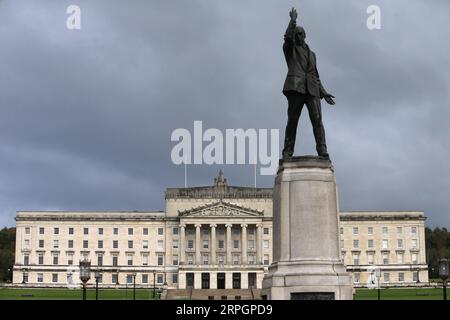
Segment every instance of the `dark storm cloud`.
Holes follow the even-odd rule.
[[[281,47],[290,7],[294,4],[299,10],[299,21],[306,28],[308,42],[317,55],[319,72],[326,89],[336,95],[337,107],[322,106],[329,147],[336,170],[342,210],[424,210],[429,218],[429,225],[450,226],[448,195],[450,190],[448,109],[449,103],[450,65],[447,20],[450,4],[440,0],[428,5],[425,1],[211,1],[201,0],[179,1],[24,1],[0,1],[0,70],[0,224],[12,225],[16,210],[163,210],[163,192],[167,186],[183,186],[183,169],[170,163],[170,133],[177,128],[193,129],[193,120],[202,120],[205,128],[279,128],[282,140],[286,116],[286,100],[280,93],[286,70]],[[190,185],[209,185],[220,166],[192,166],[188,168]],[[301,118],[297,154],[314,153],[311,125],[305,112]],[[230,184],[253,184],[252,166],[223,166]],[[82,31],[69,31],[65,28],[66,6],[77,3],[82,8]],[[381,5],[382,30],[370,31],[366,28],[366,7],[371,4]],[[271,187],[274,177],[258,177],[258,185]]]

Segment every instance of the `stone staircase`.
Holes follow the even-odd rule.
[[[261,289],[169,289],[164,299],[171,300],[235,300],[261,300]]]

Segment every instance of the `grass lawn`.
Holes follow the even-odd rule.
[[[0,288],[0,300],[82,300],[82,289],[71,289],[63,288],[59,289],[47,288],[38,288],[34,289],[22,288],[17,289],[13,288]],[[99,289],[99,300],[133,300],[133,289]],[[147,300],[152,299],[153,290],[145,289],[136,289],[136,300]],[[95,289],[87,289],[87,300],[95,300]]]
[[[381,289],[380,295],[382,300],[443,300],[443,288],[389,288],[387,289]],[[377,289],[357,289],[354,298],[356,300],[377,300]],[[447,287],[447,296],[450,297],[450,291]]]

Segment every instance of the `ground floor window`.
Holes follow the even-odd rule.
[[[233,284],[233,289],[240,289],[241,287],[241,274],[239,273],[234,273],[232,274]]]

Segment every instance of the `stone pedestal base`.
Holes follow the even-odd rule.
[[[352,276],[347,273],[340,255],[339,236],[339,222],[336,185],[331,161],[318,157],[297,157],[287,160],[281,160],[275,182],[274,195],[273,238],[273,262],[269,269],[268,275],[264,278],[262,294],[263,298],[272,299],[291,299],[320,300],[325,299],[348,300],[353,298]]]

